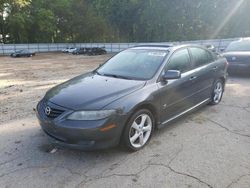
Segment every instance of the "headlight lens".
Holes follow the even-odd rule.
[[[102,110],[98,111],[78,111],[74,112],[67,117],[67,119],[72,120],[98,120],[106,118],[112,115],[113,114],[115,114],[116,110]]]

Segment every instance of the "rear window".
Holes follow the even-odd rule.
[[[226,52],[235,51],[250,51],[250,41],[241,41],[239,42],[234,42],[230,43],[228,47],[226,48]]]

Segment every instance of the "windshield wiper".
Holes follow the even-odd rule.
[[[111,77],[125,79],[132,80],[132,78],[120,75],[112,74],[107,74],[105,73],[100,75]]]
[[[93,70],[93,73],[96,73],[97,75],[101,75],[97,70]]]

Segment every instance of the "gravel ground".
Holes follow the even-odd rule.
[[[207,106],[190,115],[186,116],[155,133],[150,143],[141,151],[134,153],[130,153],[119,147],[103,151],[85,152],[66,150],[54,150],[41,130],[37,122],[33,109],[47,90],[55,85],[80,74],[92,70],[111,56],[109,55],[92,57],[65,55],[67,54],[39,54],[35,57],[14,59],[7,57],[0,57],[0,187],[80,187],[173,187],[203,187],[226,188],[233,187],[250,188],[250,77],[242,78],[238,77],[230,78],[227,83],[226,90],[222,103],[216,106]]]

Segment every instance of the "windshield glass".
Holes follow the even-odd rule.
[[[168,51],[164,50],[140,50],[130,49],[132,50],[127,50],[120,53],[115,56],[109,60],[102,66],[96,71],[100,74],[108,76],[121,77],[130,79],[134,79],[147,80],[153,77],[162,63],[164,59],[168,53]]]
[[[230,44],[229,45],[226,50],[227,52],[232,51],[250,51],[250,41],[242,41],[240,42],[234,42]]]

